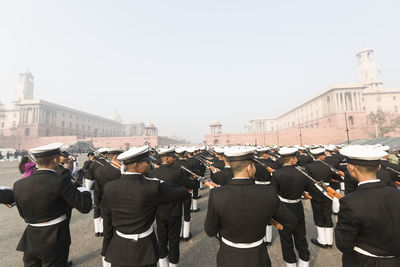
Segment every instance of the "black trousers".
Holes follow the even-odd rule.
[[[64,250],[50,254],[46,255],[39,255],[28,253],[24,253],[23,258],[24,263],[24,267],[62,267],[66,266],[68,260],[69,252],[69,247]]]
[[[300,259],[304,261],[309,261],[310,255],[306,238],[306,230],[304,222],[300,224],[293,230],[288,229],[284,227],[284,229],[279,231],[279,236],[280,234],[282,252],[285,262],[290,263],[296,263],[297,261],[296,255],[294,252],[293,240]]]
[[[190,222],[191,218],[191,213],[190,211],[191,207],[191,203],[192,199],[190,196],[190,198],[184,201],[183,203],[183,207],[184,221],[189,222]]]
[[[94,219],[101,217],[101,209],[96,207],[94,209]]]
[[[180,233],[182,223],[181,220],[181,216],[170,216],[158,214],[156,216],[157,229],[157,233],[159,249],[159,258],[164,258],[168,255],[169,262],[174,264],[178,264],[180,255],[179,251]]]
[[[328,199],[323,201],[315,200],[311,199],[311,203],[313,212],[313,217],[315,225],[319,227],[327,228],[331,228],[333,227],[332,214],[332,201]]]
[[[193,194],[193,199],[198,199],[199,195],[198,194],[199,188],[196,188],[192,190]]]

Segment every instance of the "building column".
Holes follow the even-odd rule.
[[[351,97],[352,109],[351,108],[352,111],[356,110],[355,102],[356,104],[355,98],[353,93],[350,93]]]

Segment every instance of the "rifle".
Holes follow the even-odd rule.
[[[335,198],[339,199],[343,197],[341,194],[337,193],[334,189],[329,186],[325,185],[322,181],[317,181],[305,172],[298,166],[294,168],[296,168],[299,171],[314,183],[315,186],[327,197],[332,200]]]
[[[214,173],[221,171],[217,168],[208,163],[206,160],[198,156],[195,156],[195,158],[199,160],[205,167],[209,169]]]
[[[260,161],[256,159],[252,159],[256,162],[260,164],[266,168],[268,172],[272,174],[274,171],[275,173],[275,169],[272,168],[266,165]],[[307,199],[312,199],[312,198],[308,193],[304,192],[303,191],[303,196]]]
[[[338,170],[327,163],[321,160],[320,161],[331,169],[331,171],[332,171],[338,175],[341,176],[341,177],[344,181],[344,176],[345,176],[344,172],[343,172],[339,170]]]
[[[211,189],[215,187],[220,187],[220,185],[216,184],[213,182],[209,182],[203,177],[201,177],[188,169],[186,167],[182,166],[180,166],[181,168],[189,173],[196,179],[197,179],[205,185]],[[283,226],[278,222],[272,219],[271,218],[269,222],[272,226],[273,224],[277,229],[282,230],[283,228]]]
[[[89,147],[89,149],[93,151],[98,157],[102,158],[108,163],[112,166],[116,168],[117,169],[121,170],[122,166],[122,165],[119,161],[113,160],[111,160],[98,152],[94,149]]]
[[[398,171],[390,167],[386,167],[386,169],[391,171],[397,174],[398,175],[400,175],[400,171]],[[395,184],[399,187],[400,187],[400,181],[394,181]]]
[[[207,179],[196,174],[190,170],[186,168],[187,167],[181,165],[180,167],[187,172],[193,176],[194,178],[198,180],[203,184],[211,189],[217,187],[219,187],[220,186],[214,183],[215,182],[210,182],[206,180]]]
[[[269,173],[273,173],[275,170],[272,168],[263,163],[257,159],[253,158],[255,159],[252,160],[266,168]]]

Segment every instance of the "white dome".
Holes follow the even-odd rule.
[[[215,121],[212,121],[211,125],[214,126],[218,126],[222,124],[217,120],[213,120]]]
[[[115,109],[110,117],[110,119],[121,123],[122,122],[122,118],[121,117],[117,112]]]
[[[369,51],[373,51],[373,50],[367,47],[362,47],[359,52],[359,53],[363,53]]]

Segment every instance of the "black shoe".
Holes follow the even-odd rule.
[[[316,245],[322,248],[327,248],[327,245],[324,245],[318,242],[319,241],[315,238],[311,238],[311,242],[315,245]]]
[[[197,196],[193,196],[193,199],[198,199],[202,197],[203,196],[199,195]]]
[[[99,235],[100,237],[104,237],[103,231],[102,233],[99,233]]]
[[[95,233],[96,238],[97,237],[100,237],[100,233]]]
[[[69,267],[70,267],[74,264],[73,263],[72,261],[68,261],[66,265],[64,266]]]
[[[333,245],[326,245],[326,247],[332,249],[333,247]]]
[[[190,231],[189,235],[190,236],[186,238],[182,238],[182,241],[185,242],[189,241],[192,237],[192,233]]]
[[[200,209],[198,208],[195,210],[189,210],[192,212],[196,213],[200,211]]]
[[[271,246],[272,244],[272,242],[266,242],[266,246]]]

